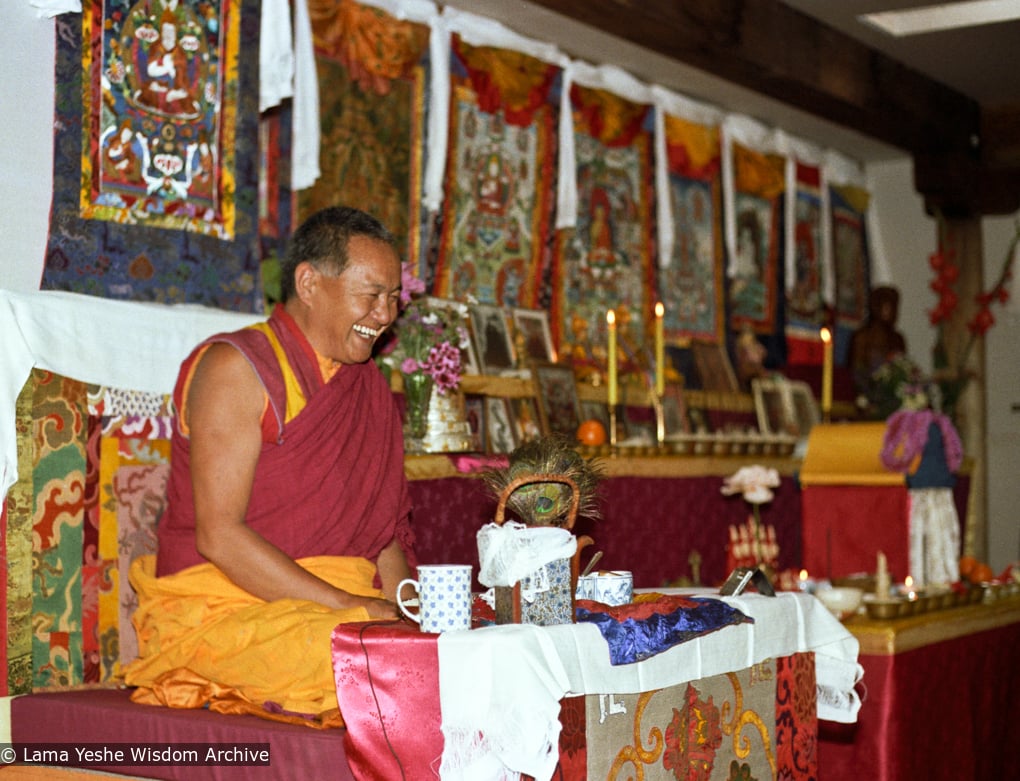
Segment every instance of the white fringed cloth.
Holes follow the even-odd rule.
[[[848,723],[854,722],[861,702],[853,688],[864,672],[857,661],[859,641],[811,595],[785,592],[772,598],[755,595],[721,599],[755,619],[754,623],[735,625],[676,646],[645,661],[616,667],[610,664],[608,647],[596,625],[586,623],[547,627],[524,625],[494,626],[471,631],[442,634],[438,641],[440,696],[444,748],[440,773],[444,781],[505,781],[527,774],[539,781],[550,780],[558,759],[559,702],[564,696],[645,692],[742,669],[765,660],[807,651],[815,652],[819,719]],[[668,590],[672,593],[713,595],[709,592]]]

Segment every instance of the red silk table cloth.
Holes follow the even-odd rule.
[[[861,644],[860,662],[864,669],[862,708],[855,725],[822,725],[819,746],[819,781],[905,781],[920,778],[930,781],[982,781],[986,779],[1020,778],[1020,717],[1016,714],[1020,696],[1020,598],[1015,597],[988,604],[942,610],[887,622],[856,617],[846,624]]]
[[[789,595],[760,608],[760,626],[722,630],[705,646],[697,641],[656,668],[624,665],[622,688],[635,694],[564,696],[559,703],[559,760],[554,777],[566,779],[643,777],[647,779],[689,777],[713,779],[777,777],[790,780],[816,778],[815,653],[803,652],[758,659],[770,649],[816,646],[827,660],[856,658],[856,642],[842,627],[820,626],[813,597]],[[445,744],[441,714],[450,702],[440,695],[440,678],[449,686],[451,669],[439,675],[439,638],[398,622],[338,626],[334,634],[333,649],[340,707],[347,721],[345,751],[356,779],[435,779],[438,775]],[[532,674],[542,678],[556,674],[530,657],[526,635],[548,631],[561,637],[543,642],[556,645],[576,691],[606,672],[588,660],[600,639],[594,627],[517,627],[496,627],[455,634],[471,646],[470,654],[499,660],[529,658],[523,665],[505,664],[505,677],[524,691]],[[451,672],[468,697],[481,699],[493,683],[463,666]],[[688,680],[698,669],[710,673],[720,665],[719,643],[729,647],[730,659],[745,659],[745,667]],[[675,685],[658,688],[635,686],[635,681],[663,681],[661,670],[667,668]],[[498,778],[488,771],[442,776],[467,779]],[[563,650],[575,642],[585,647],[575,654]],[[489,734],[479,723],[479,736]]]

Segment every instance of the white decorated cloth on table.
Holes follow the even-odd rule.
[[[766,660],[808,651],[815,653],[819,719],[853,723],[861,703],[853,688],[863,672],[858,662],[859,641],[811,595],[785,592],[771,598],[758,595],[720,598],[753,619],[754,623],[734,625],[681,644],[641,662],[613,666],[607,645],[595,625],[578,624],[544,627],[525,625],[498,626],[440,635],[438,642],[440,697],[444,750],[440,773],[444,781],[499,781],[527,774],[539,781],[550,779],[558,761],[559,701],[565,696],[645,692],[742,669]]]

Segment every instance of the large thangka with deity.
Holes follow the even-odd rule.
[[[436,295],[465,301],[470,293],[482,304],[524,307],[536,306],[542,253],[548,237],[557,106],[552,94],[562,69],[519,52],[488,47],[472,47],[453,35],[451,65],[452,92],[449,155],[442,231],[435,283]]]
[[[715,342],[722,338],[724,317],[722,268],[721,211],[721,148],[719,128],[704,125],[667,115],[664,120],[670,200],[674,229],[671,257],[660,259],[659,281],[662,300],[665,306],[664,326],[666,339],[673,342],[691,339]]]
[[[83,113],[88,119],[89,152],[83,155],[82,216],[115,221],[145,221],[148,225],[198,231],[229,238],[234,234],[233,177],[235,102],[222,100],[226,84],[236,87],[236,80],[227,78],[238,48],[238,6],[229,0],[218,4],[138,0],[132,4],[117,1],[95,4],[83,17],[83,36],[86,41],[102,36],[97,61],[90,62],[91,47],[82,52],[90,81],[83,91]]]
[[[731,260],[729,272],[730,280],[729,296],[731,309],[731,324],[735,329],[748,324],[756,333],[769,334],[775,331],[778,308],[778,269],[781,240],[780,231],[785,188],[785,159],[777,155],[763,153],[735,143],[733,147],[736,235],[735,257]]]
[[[655,290],[650,205],[652,185],[650,106],[633,103],[603,90],[575,86],[571,88],[576,153],[577,207],[576,228],[559,232],[553,277],[552,326],[557,344],[566,346],[575,367],[601,360],[594,345],[605,344],[606,309],[617,309],[623,349],[644,342],[644,325],[649,321],[651,291]]]
[[[241,45],[257,45],[259,18],[254,0],[85,0],[82,15],[66,14],[57,19],[53,205],[42,286],[122,299],[197,303],[241,311],[259,311],[263,305],[258,279],[257,207],[258,58],[238,58]]]
[[[298,193],[297,223],[320,209],[340,204],[355,204],[379,218],[400,240],[406,239],[406,257],[417,264],[421,250],[421,193],[424,161],[425,87],[428,77],[429,27],[409,20],[399,20],[384,11],[347,0],[309,0],[320,92],[320,177],[313,186]]]

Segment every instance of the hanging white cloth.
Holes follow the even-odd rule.
[[[959,563],[961,548],[959,516],[954,502],[952,489],[947,487],[915,488],[909,490],[910,503],[909,524],[910,559],[910,574],[917,586],[952,583],[960,580]]]

